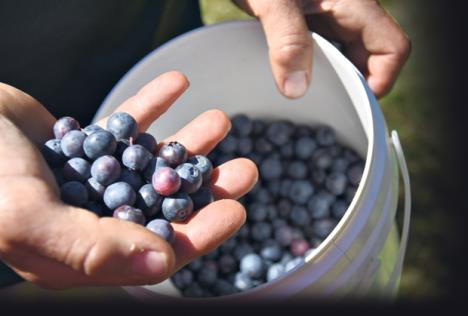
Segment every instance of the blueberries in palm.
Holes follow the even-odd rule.
[[[146,220],[144,215],[142,211],[141,210],[131,206],[127,205],[123,205],[115,209],[113,213],[113,217],[123,220],[129,221],[137,224],[144,225]]]
[[[137,207],[143,210],[147,217],[151,217],[155,215],[160,211],[163,199],[163,197],[154,190],[152,184],[145,184],[138,190],[137,199]]]
[[[95,178],[92,177],[86,180],[85,184],[86,188],[87,188],[90,199],[94,200],[95,201],[101,201],[103,197],[106,187],[97,181]]]
[[[60,189],[60,195],[62,200],[66,203],[76,206],[84,206],[88,201],[88,193],[86,188],[81,182],[75,181],[70,181],[63,184]]]
[[[191,194],[190,195],[191,198],[193,202],[193,207],[194,211],[196,211],[206,206],[214,201],[214,197],[209,187],[203,186],[202,186],[195,192]]]
[[[88,161],[82,158],[77,157],[71,159],[66,162],[63,168],[63,174],[66,180],[70,181],[74,181],[85,182],[90,176],[90,171],[91,167]]]
[[[157,146],[157,142],[154,136],[148,133],[140,133],[136,139],[134,143],[142,146],[149,151],[147,152],[154,153],[155,151]]]
[[[67,159],[63,152],[61,148],[61,140],[59,139],[50,139],[42,146],[41,150],[42,154],[44,157],[49,166],[54,167],[61,167]]]
[[[132,187],[128,184],[124,182],[116,182],[107,187],[105,191],[103,196],[103,200],[105,204],[109,209],[114,210],[119,207],[123,205],[127,205],[132,206],[135,202],[136,198],[136,194]]]
[[[179,192],[173,195],[165,197],[162,204],[162,211],[166,219],[170,221],[180,222],[184,221],[192,214],[193,210],[193,203],[189,195],[183,192]]]
[[[199,169],[192,164],[188,163],[184,163],[180,165],[174,170],[178,173],[181,180],[181,190],[189,194],[196,192],[200,188],[202,184],[202,175]]]
[[[174,241],[175,235],[174,230],[172,226],[167,220],[161,219],[155,219],[147,223],[146,228],[148,229],[159,236],[163,239],[172,244]]]
[[[181,181],[180,177],[177,172],[173,169],[169,167],[163,167],[156,170],[152,178],[152,184],[155,191],[160,194],[164,196],[168,196],[177,192],[181,185]]]
[[[106,128],[111,133],[115,136],[116,140],[125,139],[129,139],[131,138],[136,139],[137,135],[137,124],[135,120],[132,116],[127,113],[123,112],[115,112],[107,119]]]
[[[102,129],[88,135],[83,143],[83,147],[85,155],[92,160],[94,160],[104,155],[113,155],[117,147],[117,143],[115,138],[111,132]]]
[[[169,165],[163,158],[159,157],[153,157],[149,162],[147,166],[143,172],[143,177],[147,180],[145,181],[151,182],[154,174],[156,170],[162,167],[169,167]]]
[[[163,158],[171,167],[176,167],[181,164],[187,161],[188,155],[186,148],[180,143],[175,141],[171,142],[168,143],[163,146],[162,146],[159,152],[159,157]]]
[[[80,126],[78,122],[73,118],[68,116],[61,118],[57,120],[53,126],[53,132],[56,139],[61,139],[65,136],[64,135],[73,130],[80,130]]]
[[[91,176],[97,181],[102,184],[106,186],[116,181],[120,177],[121,171],[120,163],[113,156],[105,155],[95,160],[91,166]]]
[[[87,136],[84,132],[77,130],[72,130],[65,134],[61,140],[61,148],[64,155],[69,158],[80,157],[84,156],[84,152],[83,145],[84,141]]]
[[[207,184],[211,178],[212,173],[213,171],[213,167],[211,162],[206,156],[200,155],[196,155],[191,157],[187,160],[187,163],[189,163],[193,165],[197,168],[198,168],[202,175],[203,183],[203,184]]]
[[[146,168],[148,164],[152,157],[149,151],[144,147],[140,145],[131,145],[125,149],[122,155],[122,162],[124,166],[131,170],[142,171]]]

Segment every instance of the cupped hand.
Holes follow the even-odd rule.
[[[216,201],[195,213],[185,222],[172,225],[177,233],[173,247],[143,226],[110,217],[99,217],[84,209],[64,204],[60,199],[59,190],[51,171],[37,148],[53,136],[51,132],[55,119],[43,106],[30,96],[8,85],[0,84],[0,133],[1,137],[0,156],[0,259],[25,279],[49,288],[66,288],[78,286],[113,285],[136,285],[153,284],[163,281],[191,260],[212,250],[237,231],[245,220],[245,211],[242,205],[235,200],[249,191],[258,178],[257,169],[251,161],[246,159],[234,159],[214,169],[211,185]],[[188,80],[179,72],[168,72],[151,81],[136,94],[123,103],[116,111],[126,111],[137,120],[141,132],[147,129],[188,87]],[[190,153],[207,154],[227,133],[230,128],[230,121],[222,111],[210,110],[200,115],[175,134],[161,143],[176,140],[184,144]],[[105,120],[98,123],[104,125]]]
[[[397,23],[380,5],[377,0],[234,0],[237,5],[260,20],[266,35],[272,72],[279,91],[288,98],[297,98],[303,96],[311,82],[313,44],[309,28],[328,38],[336,41],[344,45],[344,52],[347,56],[365,76],[371,89],[377,97],[381,97],[388,93],[395,81],[410,52],[410,42],[407,36]]]

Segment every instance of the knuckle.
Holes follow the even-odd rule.
[[[303,57],[306,53],[311,53],[312,49],[312,41],[308,34],[299,33],[297,34],[291,34],[281,37],[279,45],[271,49],[271,56],[275,61],[281,65],[287,65],[292,63],[297,59]]]

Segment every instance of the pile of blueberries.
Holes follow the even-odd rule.
[[[213,167],[207,157],[200,155],[189,157],[186,148],[178,142],[169,142],[157,150],[157,140],[149,133],[138,133],[138,127],[134,118],[125,112],[116,112],[108,118],[105,129],[95,124],[81,129],[79,123],[71,117],[61,117],[53,126],[54,139],[48,140],[42,147],[42,154],[53,172],[60,188],[61,199],[69,204],[85,208],[99,216],[111,216],[143,225],[169,242],[174,243],[174,230],[170,223],[183,221],[194,212],[213,201],[213,195],[206,185],[210,179]]]
[[[244,291],[281,277],[304,263],[305,257],[312,253],[331,232],[343,216],[355,194],[364,168],[364,161],[355,151],[338,143],[333,129],[324,125],[312,127],[304,125],[297,125],[285,120],[268,121],[248,118],[245,114],[237,114],[231,118],[232,128],[229,133],[208,156],[215,166],[238,157],[246,157],[255,162],[259,170],[260,179],[253,189],[239,200],[247,209],[247,220],[237,233],[212,252],[193,261],[172,276],[172,283],[187,297],[207,297],[227,295]]]

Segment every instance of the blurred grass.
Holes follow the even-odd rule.
[[[442,131],[451,125],[440,112],[439,104],[443,104],[442,93],[430,93],[438,91],[438,78],[433,71],[433,53],[441,48],[433,46],[429,36],[438,36],[439,30],[436,23],[437,17],[431,15],[431,11],[424,9],[428,2],[421,0],[408,1],[404,0],[381,1],[384,8],[396,19],[412,40],[412,53],[392,91],[379,102],[390,130],[394,129],[398,131],[406,156],[412,183],[413,210],[409,243],[400,285],[399,297],[415,299],[431,297],[440,297],[448,295],[448,257],[444,248],[454,236],[450,229],[452,223],[438,197],[446,188],[447,177],[441,167],[441,160],[446,150]],[[241,11],[229,0],[199,0],[204,24],[211,24],[228,20],[251,18]]]

